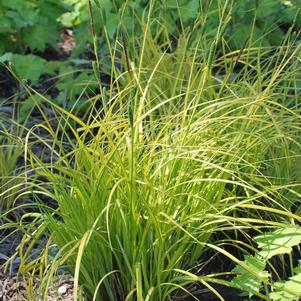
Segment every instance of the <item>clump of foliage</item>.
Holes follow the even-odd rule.
[[[77,45],[71,56],[73,60],[68,63],[67,69],[72,67],[75,61],[80,62],[79,55],[88,50],[87,45],[93,45],[92,34],[86,34],[90,24],[90,16],[87,1],[79,0],[35,0],[25,1],[17,0],[5,1],[1,0],[0,5],[0,12],[2,16],[0,24],[0,56],[0,62],[11,61],[18,75],[22,78],[29,80],[33,83],[37,83],[41,74],[46,73],[55,66],[55,62],[49,64],[39,55],[49,47],[57,50],[57,43],[60,39],[60,28],[72,28]],[[210,1],[189,0],[147,1],[143,0],[135,1],[117,1],[95,0],[91,2],[94,18],[94,28],[97,35],[101,37],[98,42],[99,56],[107,64],[105,58],[109,53],[107,45],[107,38],[113,43],[121,28],[130,37],[143,35],[140,24],[142,18],[147,18],[150,11],[154,19],[153,32],[176,39],[188,29],[192,30],[199,29],[195,33],[195,40],[202,35],[210,41],[216,35],[216,31],[221,20],[221,9],[227,5],[228,0]],[[300,16],[296,17],[296,10],[298,6],[298,1],[267,0],[255,1],[251,0],[239,1],[231,1],[232,14],[230,24],[223,37],[227,42],[228,46],[234,50],[243,47],[247,41],[253,46],[279,45],[287,29],[293,24],[299,28],[301,24]],[[107,70],[108,66],[104,66],[102,71]],[[82,69],[77,64],[76,69]],[[60,68],[57,64],[56,71]]]
[[[232,16],[229,27],[225,34],[225,38],[228,42],[230,47],[234,50],[243,47],[247,41],[253,46],[268,46],[281,44],[286,32],[294,23],[295,28],[300,28],[301,24],[301,19],[300,15],[296,14],[299,7],[299,1],[265,0],[256,1],[250,0],[242,1],[234,1]],[[218,18],[217,13],[213,13],[217,6],[217,1],[211,1],[211,5],[212,15],[210,19],[208,18],[209,26],[211,21],[214,25],[214,19]],[[212,26],[213,30],[217,26]]]
[[[90,99],[92,105],[83,120],[71,111],[81,101],[79,96],[85,92],[79,85],[75,98],[62,86],[63,101],[48,97],[32,90],[23,80],[14,61],[19,55],[6,53],[0,58],[4,62],[11,62],[25,90],[30,96],[25,102],[24,110],[36,105],[44,119],[41,124],[37,124],[27,133],[25,150],[26,174],[34,172],[33,194],[38,199],[41,195],[56,201],[56,208],[39,201],[40,214],[32,214],[33,222],[28,226],[24,241],[28,248],[20,248],[21,265],[20,273],[34,275],[38,270],[42,283],[36,293],[38,299],[46,296],[47,289],[62,266],[74,275],[74,300],[78,300],[78,286],[92,300],[174,300],[193,293],[189,290],[191,283],[200,282],[215,293],[219,299],[224,300],[211,284],[219,281],[212,275],[196,275],[195,271],[200,269],[200,257],[209,247],[224,253],[223,242],[212,241],[212,233],[229,230],[239,231],[247,237],[249,228],[258,230],[261,225],[280,226],[293,216],[287,213],[300,192],[300,172],[295,168],[300,156],[300,97],[298,93],[300,45],[296,46],[294,37],[288,35],[279,49],[255,48],[257,37],[256,28],[264,25],[256,20],[260,5],[269,1],[257,3],[249,41],[241,49],[228,53],[233,15],[235,7],[243,2],[223,1],[152,1],[149,7],[141,1],[93,1],[91,15],[100,13],[101,19],[94,16],[93,29],[96,33],[103,28],[108,42],[104,53],[99,47],[103,42],[94,35],[95,48],[94,81],[99,93]],[[87,24],[91,22],[88,6],[77,0],[66,1],[74,9],[63,13],[57,21],[75,27],[75,36],[80,40],[81,28],[85,28],[85,36],[73,55],[80,53],[91,38],[86,38]],[[260,271],[261,282],[266,283],[270,276],[264,272],[263,262],[250,257],[248,262],[239,265],[247,271]],[[50,239],[42,257],[32,260],[30,250],[43,235],[49,235]],[[58,62],[40,61],[41,70],[45,68],[49,74],[63,73],[66,66]],[[110,63],[108,70],[110,86],[105,86],[100,78],[99,67],[103,67],[105,60]],[[45,103],[57,112],[55,123],[42,112],[41,103]],[[45,159],[36,146],[48,148],[50,154]],[[83,74],[77,74],[79,84],[90,85],[90,77],[84,82]],[[52,242],[60,251],[53,257],[49,256]],[[252,247],[232,240],[231,244]],[[37,83],[39,70],[31,80]],[[185,30],[188,23],[192,23],[190,32]],[[70,107],[65,103],[71,99],[75,100]],[[261,294],[257,286],[251,293]],[[73,88],[72,78],[66,84]],[[197,17],[197,9],[205,14]],[[219,21],[217,25],[211,24],[211,20]],[[46,134],[41,136],[39,130]]]
[[[149,1],[142,0],[136,1],[113,1],[97,0],[91,2],[98,6],[93,8],[96,15],[95,24],[97,32],[106,30],[110,38],[113,39],[120,25],[130,36],[142,34],[139,24],[142,17],[146,18],[150,11],[157,25],[165,34],[177,39],[185,30],[199,28],[198,34],[205,35],[209,37],[214,38],[216,31],[221,20],[221,13],[222,8],[230,3],[232,12],[230,24],[225,33],[224,37],[233,49],[241,48],[249,37],[253,36],[252,44],[265,46],[270,45],[279,45],[287,30],[293,23],[299,28],[301,24],[301,20],[300,15],[296,17],[296,13],[299,3],[298,1],[267,0],[255,1],[251,0],[241,1],[236,0],[232,1],[223,0],[219,1],[179,0],[175,0],[161,1],[157,0]],[[74,27],[82,46],[86,43],[91,41],[85,33],[85,28],[87,28],[89,23],[88,9],[86,5],[81,5],[72,12],[69,12],[62,16],[62,20],[65,20],[70,27]],[[154,30],[154,33],[159,32]]]
[[[293,110],[287,107],[287,101],[297,101],[299,95],[288,93],[287,82],[297,80],[297,70],[300,48],[289,43],[272,55],[268,50],[249,48],[220,58],[215,46],[222,41],[222,34],[229,18],[229,12],[226,7],[222,11],[222,23],[210,47],[200,39],[190,48],[190,34],[181,36],[175,52],[167,52],[157,44],[161,37],[152,35],[151,17],[147,21],[142,41],[138,40],[139,50],[134,52],[124,43],[123,69],[112,68],[111,86],[94,99],[94,106],[85,122],[41,95],[44,100],[58,110],[58,129],[47,122],[40,126],[52,135],[52,142],[39,138],[37,142],[49,147],[54,160],[49,164],[29,148],[28,155],[29,161],[40,176],[49,180],[48,185],[37,183],[36,191],[57,201],[59,207],[55,210],[41,204],[41,214],[35,223],[42,222],[35,239],[45,230],[51,232],[51,238],[60,250],[53,262],[48,264],[47,249],[41,260],[33,263],[23,258],[21,273],[31,273],[40,268],[42,281],[39,293],[43,294],[58,269],[64,265],[75,277],[75,301],[77,297],[77,287],[81,286],[89,297],[95,300],[175,300],[181,290],[186,294],[192,294],[185,288],[198,280],[219,295],[209,284],[214,281],[211,275],[199,276],[193,274],[200,257],[208,247],[223,251],[218,245],[211,242],[212,233],[226,229],[238,229],[242,232],[264,223],[273,225],[274,219],[281,223],[278,216],[265,217],[257,211],[284,212],[294,201],[287,191],[298,193],[298,177],[294,183],[284,176],[279,184],[269,170],[280,163],[285,152],[287,162],[294,159],[301,149],[297,130],[300,120],[297,107]],[[113,63],[119,46],[118,40],[115,47],[110,48]],[[234,73],[237,63],[242,64],[242,68]],[[267,57],[265,65],[257,58]],[[272,150],[276,144],[279,149],[275,154]],[[170,41],[163,41],[161,46],[169,45]],[[290,144],[294,146],[293,152],[286,146]]]
[[[59,17],[67,12],[75,9],[80,5],[85,5],[86,1],[75,1],[61,0],[57,1],[49,0],[36,0],[22,1],[18,0],[6,1],[0,0],[0,12],[1,16],[0,25],[0,64],[10,64],[17,76],[22,80],[26,80],[33,85],[38,85],[42,75],[49,77],[58,77],[56,81],[56,87],[59,92],[57,103],[61,104],[65,103],[68,97],[68,107],[71,109],[74,105],[79,92],[77,86],[81,84],[80,90],[91,81],[92,77],[89,68],[83,68],[82,65],[87,64],[87,61],[75,60],[77,61],[67,61],[47,60],[48,53],[57,52],[56,57],[59,57],[57,44],[61,39],[61,29],[69,25],[60,21]],[[21,111],[20,115],[26,115],[26,111]],[[30,100],[24,106],[29,107]],[[93,84],[91,84],[91,89],[93,88]]]
[[[44,1],[34,0],[25,1],[19,0],[14,0],[8,1],[0,0],[0,7],[1,18],[0,29],[0,53],[9,52],[24,54],[28,48],[32,51],[44,51],[48,45],[54,48],[59,38],[59,23],[55,21],[63,12],[67,8],[63,1],[42,0]]]

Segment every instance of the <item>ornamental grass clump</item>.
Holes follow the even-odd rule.
[[[44,181],[36,184],[35,195],[45,194],[57,202],[58,207],[54,209],[41,203],[41,213],[34,222],[42,222],[42,226],[31,225],[37,237],[46,231],[59,251],[49,263],[48,247],[40,260],[33,263],[22,258],[20,271],[24,273],[39,271],[42,279],[38,294],[44,296],[56,273],[62,266],[74,275],[74,300],[79,300],[78,287],[82,289],[89,300],[155,300],[175,300],[191,294],[190,283],[200,282],[215,293],[219,299],[224,299],[211,285],[214,275],[196,275],[196,271],[202,271],[201,256],[209,247],[222,252],[238,264],[239,260],[222,249],[222,243],[212,241],[212,233],[236,230],[248,237],[247,230],[293,222],[297,215],[290,215],[289,210],[300,190],[300,177],[294,165],[300,154],[300,115],[299,96],[294,89],[299,68],[300,46],[293,46],[292,41],[284,40],[286,44],[276,50],[249,47],[230,53],[216,51],[218,43],[222,43],[223,24],[219,27],[216,38],[211,46],[201,40],[191,46],[189,34],[183,34],[174,50],[164,51],[162,36],[151,36],[149,18],[141,44],[134,51],[123,42],[123,55],[117,52],[120,42],[110,49],[113,62],[122,55],[120,71],[112,62],[112,75],[110,88],[100,87],[101,94],[91,98],[92,108],[85,122],[46,98],[58,113],[56,129],[47,120],[29,131],[27,139],[31,137],[51,150],[51,162],[46,164],[34,151],[34,142],[25,150],[28,161]],[[39,128],[46,130],[50,137],[38,137],[34,131]],[[228,243],[251,249],[247,244],[231,239]],[[221,14],[226,23],[230,15],[224,9]]]
[[[54,275],[61,266],[67,269],[74,275],[75,286],[74,299],[78,299],[78,287],[82,288],[90,300],[174,300],[179,296],[191,294],[189,284],[199,281],[213,291],[222,300],[221,296],[210,284],[213,278],[207,275],[197,276],[193,273],[203,265],[199,261],[204,251],[210,247],[222,251],[218,244],[212,244],[211,237],[213,233],[232,229],[242,232],[262,224],[271,226],[288,221],[288,211],[299,189],[298,177],[291,184],[286,176],[275,178],[271,172],[279,162],[291,165],[300,147],[297,134],[299,130],[300,118],[295,109],[286,108],[285,101],[299,96],[287,92],[287,75],[282,72],[287,63],[282,61],[271,70],[256,63],[260,51],[248,50],[240,58],[242,63],[247,62],[252,71],[242,68],[231,82],[228,74],[214,74],[205,61],[197,63],[197,50],[186,50],[180,55],[161,52],[159,59],[155,55],[161,51],[145,53],[152,56],[138,66],[132,61],[130,70],[116,77],[115,87],[103,94],[103,98],[95,97],[95,105],[86,123],[54,104],[60,114],[57,130],[49,125],[39,125],[51,134],[53,142],[45,141],[45,146],[51,148],[54,160],[50,163],[45,163],[29,149],[27,155],[32,165],[43,178],[49,180],[49,185],[40,184],[40,191],[57,201],[58,209],[53,209],[41,204],[43,227],[51,232],[51,238],[59,250],[52,264],[47,261],[47,249],[38,269],[46,268],[39,293],[45,292]],[[97,113],[97,101],[107,101],[106,112]],[[272,214],[276,212],[273,207],[286,212],[281,219]],[[286,58],[292,60],[300,52],[295,48]],[[227,63],[226,55],[225,61],[216,59],[214,68]],[[26,265],[25,258],[22,266],[23,272],[32,268],[33,264]],[[181,70],[187,64],[191,65],[188,74]],[[259,213],[265,210],[272,212],[269,216]],[[260,70],[261,76],[253,77],[253,73]],[[173,61],[173,65],[162,64],[167,60]],[[148,66],[156,60],[153,66]],[[227,254],[233,260],[234,256]]]

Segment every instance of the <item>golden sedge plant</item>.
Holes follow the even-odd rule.
[[[200,282],[215,293],[219,299],[224,299],[209,283],[218,281],[211,275],[195,275],[196,269],[201,270],[201,256],[206,249],[212,248],[225,254],[239,264],[239,260],[222,249],[222,244],[210,241],[213,233],[232,229],[247,234],[247,229],[279,225],[292,222],[300,217],[289,212],[292,203],[299,194],[300,178],[293,170],[300,151],[300,118],[298,106],[289,107],[288,102],[299,103],[299,94],[289,92],[296,75],[301,46],[295,47],[290,40],[278,50],[246,48],[232,53],[220,53],[216,51],[218,43],[222,43],[223,24],[221,24],[215,40],[210,48],[201,40],[193,45],[189,44],[189,34],[183,34],[174,50],[166,52],[159,42],[161,36],[154,37],[150,30],[152,21],[149,17],[145,25],[145,34],[135,52],[123,42],[123,70],[112,67],[112,84],[109,89],[100,88],[101,94],[94,97],[91,111],[86,122],[46,99],[58,112],[58,123],[55,129],[48,121],[33,128],[28,137],[34,136],[36,128],[40,127],[48,132],[53,142],[36,136],[38,142],[51,149],[53,161],[46,163],[29,148],[26,155],[33,169],[50,182],[38,184],[39,191],[57,201],[58,209],[53,209],[41,204],[41,213],[36,222],[42,222],[42,226],[31,228],[37,236],[49,231],[51,240],[60,249],[52,262],[48,261],[48,248],[41,260],[32,263],[23,258],[20,272],[34,273],[39,268],[42,282],[38,293],[43,297],[56,272],[63,266],[74,275],[74,300],[79,299],[78,286],[84,290],[88,300],[163,300],[173,300],[193,293],[188,289],[191,283]],[[119,42],[111,50],[113,63],[118,55]],[[224,21],[229,17],[227,10],[222,10]],[[285,177],[277,168],[285,165]]]

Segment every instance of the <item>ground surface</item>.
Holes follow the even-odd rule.
[[[17,275],[10,275],[0,270],[0,301],[16,301],[25,300],[30,301],[31,298],[28,297],[28,295],[25,282],[17,277]],[[73,279],[70,277],[64,277],[62,276],[57,282],[55,287],[50,288],[48,292],[47,299],[49,301],[71,301],[73,300],[72,296],[73,290],[72,291],[73,285]],[[37,286],[39,285],[39,281],[36,279],[35,285]],[[32,301],[37,301],[41,300],[40,298],[36,298]]]

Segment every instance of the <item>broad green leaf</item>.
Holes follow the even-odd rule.
[[[72,27],[72,26],[77,24],[78,23],[77,20],[79,16],[79,12],[67,12],[63,14],[58,18],[57,17],[57,21],[61,23],[63,26],[68,27]]]
[[[60,15],[66,11],[67,7],[62,1],[52,0],[46,0],[48,1],[42,0],[44,1],[40,1],[38,5],[39,7],[39,15],[45,17],[54,23],[53,21],[57,19]]]
[[[250,40],[250,44],[253,46],[260,46],[258,45],[264,46],[268,46],[269,42],[264,38],[264,34],[262,30],[256,26],[252,31],[252,27],[249,25],[242,25],[240,26],[236,26],[232,32],[230,41],[233,46],[237,49],[241,48],[249,38]]]
[[[0,57],[0,63],[4,63],[6,62],[11,61],[11,59],[13,55],[12,53],[6,53]]]
[[[268,232],[256,237],[255,240],[257,242],[258,246],[261,250],[258,254],[264,258],[268,259],[276,255],[285,254],[291,252],[293,246],[300,244],[301,240],[301,227],[288,227],[286,228],[282,228],[277,230],[273,232]]]
[[[43,59],[37,56],[33,55],[22,55],[14,54],[11,58],[11,62],[18,76],[22,78],[23,79],[30,80],[35,85],[38,81],[40,76],[43,72],[46,61]]]
[[[47,74],[54,75],[55,75],[56,71],[58,70],[60,70],[58,69],[62,67],[62,65],[66,65],[67,62],[57,61],[49,61],[45,64],[43,72]]]
[[[63,0],[64,3],[72,6],[75,5],[82,3],[86,3],[86,0]]]
[[[19,12],[15,11],[8,11],[6,14],[10,19],[13,24],[14,22],[15,27],[18,29],[28,26],[33,25],[36,23],[31,20],[26,18],[23,18],[23,17]]]
[[[289,278],[289,280],[276,282],[274,285],[275,287],[275,291],[271,293],[270,293],[269,297],[274,301],[294,301],[298,300],[301,296],[301,273],[298,274]]]
[[[200,1],[196,0],[190,0],[188,1],[180,7],[180,12],[182,19],[184,23],[188,22],[191,19],[193,19],[197,17],[199,9]],[[186,24],[187,27],[190,24]]]
[[[259,5],[256,12],[258,18],[265,19],[267,18],[274,19],[275,15],[275,13],[280,7],[280,5],[278,1],[274,0],[260,0],[262,1],[258,1]]]
[[[15,0],[8,0],[10,1],[5,1],[3,2],[3,6],[8,8],[8,9],[5,14],[15,23],[17,28],[21,28],[30,25],[34,25],[38,20],[38,11],[37,6],[36,4],[29,1]]]
[[[25,8],[26,6],[25,7],[26,2],[23,0],[11,0],[9,1],[4,1],[3,0],[2,5],[5,7],[16,10],[21,10]]]
[[[249,297],[259,292],[262,285],[262,281],[260,280],[268,281],[269,277],[269,273],[266,271],[264,271],[265,266],[265,262],[263,259],[251,256],[245,256],[244,264],[246,264],[253,271],[253,275],[249,271],[238,265],[231,271],[236,273],[238,275],[230,282],[233,286],[249,293]]]
[[[13,27],[13,26],[12,22],[10,18],[4,15],[2,15],[0,19],[0,33],[7,33],[14,32]]]
[[[39,26],[32,26],[28,28],[25,29],[24,34],[24,40],[31,50],[35,50],[44,51],[46,47],[47,43],[49,45],[55,46],[55,45],[59,38],[59,33],[55,24],[56,23],[52,23],[48,24],[46,19],[44,22],[40,21]]]
[[[191,19],[196,18],[198,14],[200,4],[200,0],[181,0],[183,1],[175,0],[168,0],[163,4],[165,4],[167,9],[173,9],[177,11],[181,16],[182,20],[184,23]]]
[[[85,0],[74,0],[76,1],[70,0],[64,0],[64,2],[70,5],[70,11],[66,12],[57,18],[56,20],[66,27],[72,27],[81,24],[85,19],[89,19],[89,17],[87,7],[87,1]]]
[[[275,283],[274,282],[274,287],[275,291],[274,291],[269,294],[269,298],[274,301],[295,301],[295,299],[291,299],[292,297],[292,295],[284,291],[284,281],[279,281]]]
[[[113,5],[111,0],[94,0],[94,2],[98,8],[100,8],[106,11],[106,13],[108,13],[113,9]]]

